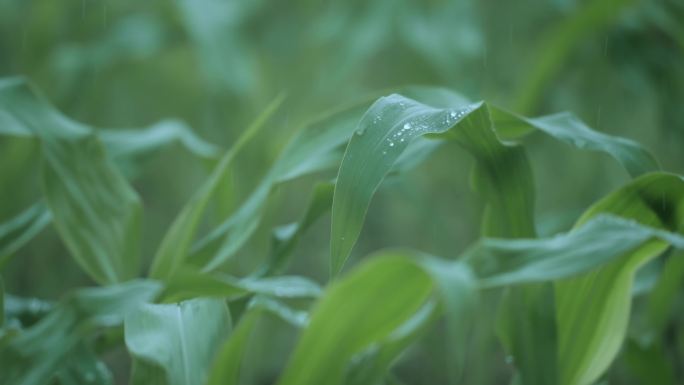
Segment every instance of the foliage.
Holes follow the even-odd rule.
[[[663,69],[643,57],[626,59],[619,55],[656,48],[664,63],[684,59],[683,31],[669,14],[684,11],[676,1],[659,4],[610,0],[551,2],[540,11],[512,11],[507,46],[496,31],[502,10],[471,2],[430,2],[429,6],[400,1],[331,3],[325,7],[301,0],[290,5],[209,0],[137,5],[90,0],[58,8],[54,2],[0,2],[0,27],[32,37],[29,46],[0,37],[0,52],[20,52],[12,58],[0,57],[0,179],[4,203],[0,207],[0,384],[347,384],[554,384],[567,385],[659,383],[675,385],[683,380],[684,181],[682,164],[682,111],[671,107],[684,88],[682,66]],[[513,39],[514,32],[534,36],[525,25],[543,26],[543,14],[556,16],[546,35],[531,45]],[[637,85],[638,106],[631,108],[610,80],[624,76]],[[68,43],[51,38],[48,30],[76,13],[82,22],[63,26],[66,35],[84,38]],[[569,57],[591,68],[576,85]],[[653,33],[661,37],[652,45],[639,40]],[[450,87],[400,86],[409,83],[433,83]],[[675,86],[655,80],[658,70]]]

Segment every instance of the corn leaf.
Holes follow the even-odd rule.
[[[326,383],[332,385],[339,384],[343,379],[346,367],[352,357],[366,348],[387,338],[395,330],[414,315],[429,299],[434,288],[430,276],[420,267],[405,256],[390,255],[372,258],[346,277],[332,284],[327,290],[312,312],[310,323],[303,333],[286,369],[277,384],[284,385],[294,384],[301,385]]]
[[[134,360],[131,380],[131,384],[203,385],[207,379],[209,364],[221,342],[228,334],[231,328],[230,316],[224,300],[198,298],[189,301],[167,305],[147,304],[128,314],[125,320],[125,343]]]
[[[11,256],[43,230],[51,221],[51,215],[43,203],[36,203],[13,218],[1,224],[0,225],[0,267],[2,267]]]
[[[265,125],[281,104],[283,100],[282,96],[275,99],[237,140],[230,150],[224,155],[207,180],[197,191],[183,208],[174,221],[164,237],[155,256],[150,273],[150,277],[161,278],[169,278],[187,257],[193,239],[203,213],[211,197],[217,189],[221,180],[225,178],[232,165],[236,156],[242,149]]]
[[[321,289],[319,285],[309,279],[298,276],[284,276],[256,278],[257,277],[237,278],[220,272],[210,273],[203,273],[194,268],[183,266],[167,281],[165,295],[167,301],[198,297],[219,297],[231,299],[236,299],[251,294],[258,294],[281,298],[315,298],[320,295]]]
[[[240,385],[240,370],[244,354],[251,335],[260,318],[269,313],[274,315],[298,328],[304,327],[308,321],[308,313],[294,310],[281,303],[261,296],[255,296],[249,303],[246,311],[229,337],[224,343],[217,354],[213,364],[207,385]]]
[[[20,79],[4,80],[0,85],[0,103],[5,115],[12,116],[13,121],[40,138],[42,145],[43,165],[42,183],[46,201],[57,230],[76,261],[92,278],[101,283],[115,283],[137,276],[139,253],[139,228],[141,205],[138,196],[108,159],[102,144],[89,128],[67,119],[51,107],[25,82]]]
[[[666,250],[671,240],[649,239],[641,245],[626,252],[621,259],[581,276],[555,283],[559,344],[560,384],[565,385],[587,385],[593,383],[606,369],[618,353],[626,332],[631,304],[631,291],[635,272],[644,264]],[[599,214],[608,213],[625,217],[645,225],[680,234],[684,233],[684,178],[670,174],[654,173],[639,178],[605,197],[590,208],[577,223],[582,224]]]
[[[67,296],[36,324],[14,336],[6,346],[0,346],[0,383],[10,385],[18,384],[27,385],[39,385],[48,383],[55,373],[65,365],[73,354],[79,355],[79,344],[88,336],[100,328],[116,327],[122,324],[125,316],[142,304],[152,301],[161,291],[161,285],[153,281],[138,280],[100,288],[80,289]]]

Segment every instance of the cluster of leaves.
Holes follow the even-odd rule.
[[[209,204],[235,165],[235,158],[276,115],[283,98],[275,99],[223,155],[178,122],[166,121],[143,130],[117,131],[97,130],[74,121],[57,112],[25,79],[13,78],[0,81],[0,134],[36,141],[40,147],[42,200],[0,226],[0,259],[3,263],[48,226],[53,225],[75,261],[100,287],[75,290],[57,303],[32,302],[3,293],[0,339],[0,381],[4,384],[44,384],[113,383],[112,375],[101,357],[124,344],[132,359],[131,384],[238,384],[250,338],[262,318],[269,314],[299,330],[297,343],[277,378],[279,385],[402,383],[395,371],[403,355],[433,329],[443,325],[447,379],[455,384],[463,379],[469,338],[476,331],[497,336],[512,360],[516,384],[588,385],[597,382],[617,357],[626,337],[636,274],[642,266],[658,260],[665,264],[649,270],[659,281],[649,288],[653,303],[642,338],[630,340],[632,354],[662,350],[670,308],[684,275],[684,264],[678,250],[684,249],[684,177],[660,171],[656,160],[636,142],[595,132],[573,115],[564,113],[534,118],[522,117],[486,102],[474,102],[445,89],[407,88],[372,102],[374,96],[323,115],[300,128],[247,199],[205,235],[198,235]],[[481,238],[457,258],[438,257],[411,250],[382,250],[347,271],[343,270],[358,238],[372,197],[387,175],[406,172],[443,147],[451,151],[464,150],[475,160],[470,186],[485,202],[481,224]],[[535,131],[576,148],[610,154],[634,179],[587,208],[571,230],[539,238],[534,213],[535,185],[525,142]],[[140,155],[176,141],[192,153],[215,162],[214,170],[177,215],[157,249],[148,273],[141,279],[140,234],[142,212],[140,199],[121,169]],[[336,180],[320,180],[313,186],[310,201],[298,222],[274,229],[270,253],[264,264],[245,277],[236,277],[226,266],[258,229],[276,187],[305,175],[320,175],[323,170],[337,170]],[[331,211],[330,279],[323,287],[305,276],[283,275],[301,238],[326,212]],[[477,313],[494,296],[498,311],[496,326],[478,322]],[[668,369],[670,384],[676,380],[669,354],[654,357],[655,367]],[[681,325],[679,351],[684,343]]]

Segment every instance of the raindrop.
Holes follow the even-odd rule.
[[[394,145],[394,142],[390,142],[389,145],[391,147],[395,146]]]
[[[404,124],[403,128],[404,130],[408,130],[412,128],[412,127],[411,123],[408,123],[408,122]]]

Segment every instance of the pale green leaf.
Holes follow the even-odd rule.
[[[134,359],[131,384],[203,385],[208,377],[209,365],[222,341],[228,334],[231,328],[230,316],[224,300],[199,298],[177,304],[147,304],[128,314],[124,324],[126,346]]]
[[[332,284],[327,290],[312,312],[310,323],[303,333],[286,369],[279,380],[279,385],[338,384],[342,381],[345,369],[353,356],[366,348],[387,338],[392,332],[409,319],[423,306],[430,297],[434,287],[430,277],[422,268],[405,256],[389,255],[382,257],[375,257],[366,262],[348,276]]]
[[[560,383],[564,385],[587,385],[592,383],[605,371],[617,354],[625,337],[631,304],[631,294],[634,275],[639,267],[662,253],[668,246],[671,239],[662,240],[653,238],[628,251],[618,260],[584,275],[555,283],[559,345]],[[646,175],[610,194],[590,208],[579,220],[578,226],[603,212],[635,220],[644,225],[681,234],[684,229],[684,178],[670,174],[655,173]]]

